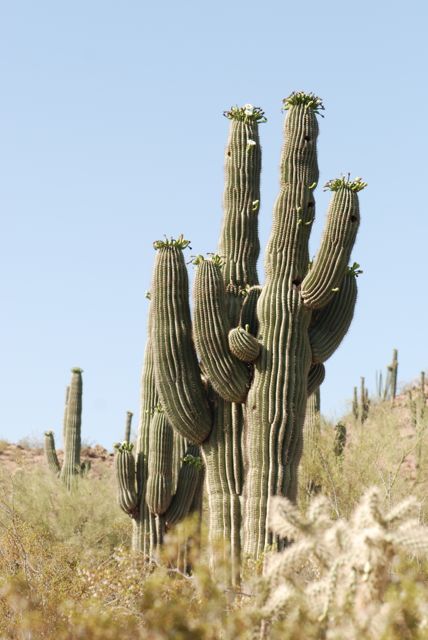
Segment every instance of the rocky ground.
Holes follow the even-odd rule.
[[[19,468],[28,467],[32,465],[44,465],[45,463],[43,447],[37,446],[30,446],[26,444],[14,444],[0,440],[0,466],[2,470],[12,474]],[[113,465],[114,454],[100,445],[82,447],[81,456],[82,462],[88,459],[91,463],[91,474],[100,475],[108,468]],[[59,461],[62,462],[63,450],[57,450]]]

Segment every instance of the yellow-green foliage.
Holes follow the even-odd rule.
[[[251,567],[239,594],[235,595],[219,577],[213,580],[206,562],[204,541],[200,553],[196,544],[188,549],[186,561],[194,567],[190,578],[177,570],[177,557],[185,539],[198,537],[186,522],[169,535],[158,565],[149,567],[129,552],[130,520],[118,508],[113,473],[108,471],[103,478],[90,477],[79,484],[79,492],[70,494],[46,469],[33,469],[0,475],[0,638],[11,640],[143,640],[257,640],[367,640],[374,637],[378,640],[425,640],[428,636],[428,569],[426,562],[405,551],[398,552],[388,543],[378,548],[371,565],[386,568],[381,577],[382,590],[374,594],[358,623],[352,610],[345,613],[335,595],[321,613],[316,612],[316,597],[306,602],[303,594],[325,578],[327,567],[318,567],[306,554],[301,565],[285,567],[279,585],[283,587],[291,581],[296,587],[293,606],[282,610],[279,596],[268,582],[253,576],[257,567]],[[377,485],[378,508],[383,518],[404,499],[414,495],[421,503],[426,494],[428,451],[424,427],[413,428],[406,406],[391,409],[391,403],[372,406],[369,418],[363,426],[346,417],[347,441],[343,456],[334,455],[334,425],[323,424],[316,447],[319,454],[305,458],[302,476],[314,479],[310,490],[321,490],[326,511],[324,532],[335,530],[337,518],[348,519],[369,487]],[[295,511],[296,519],[303,518],[311,499],[302,481],[300,511]],[[331,536],[326,546],[336,560],[340,555],[340,539]],[[367,571],[367,586],[373,571],[364,561],[360,578]],[[423,504],[417,515],[421,523],[427,521]],[[416,449],[421,446],[420,467],[416,469]],[[420,524],[410,526],[412,536]],[[323,538],[315,526],[317,542]],[[300,551],[294,544],[296,558]]]
[[[315,451],[304,452],[300,470],[300,505],[305,510],[314,492],[319,492],[328,497],[332,508],[337,517],[349,516],[365,491],[371,486],[379,486],[388,506],[410,495],[416,496],[422,504],[423,517],[427,513],[425,503],[426,489],[428,478],[428,429],[412,429],[410,413],[406,405],[392,408],[390,403],[386,402],[372,406],[369,416],[363,426],[350,415],[343,420],[347,430],[347,438],[343,456],[337,457],[334,451],[335,432],[332,424],[324,422],[321,426],[320,436],[315,445]],[[419,446],[422,453],[418,474],[416,467],[416,456]],[[311,484],[307,483],[307,478],[311,478]]]

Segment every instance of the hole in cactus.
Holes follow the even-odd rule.
[[[231,155],[231,152],[229,151],[228,150],[227,154],[230,158]]]
[[[308,135],[305,135],[304,138],[305,141],[310,141],[311,139],[312,138]]]
[[[299,290],[302,280],[299,276],[292,281],[293,289],[298,290]]]
[[[314,206],[314,202],[310,201],[308,204],[308,208],[310,208]]]
[[[350,221],[352,222],[356,222],[357,220],[357,216],[355,215],[351,215],[350,217]]]

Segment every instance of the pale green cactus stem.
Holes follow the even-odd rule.
[[[46,431],[44,435],[44,446],[45,458],[47,463],[50,470],[58,476],[60,472],[61,468],[57,455],[55,447],[54,435],[53,431]]]
[[[82,403],[82,369],[78,368],[73,368],[67,407],[67,411],[64,448],[64,459],[60,475],[61,479],[69,490],[72,489],[76,479],[81,473],[80,453],[81,449],[81,425]]]
[[[193,319],[193,325],[196,350],[200,357],[204,370],[213,388],[222,399],[231,402],[241,402],[245,401],[249,385],[249,374],[248,367],[231,353],[228,342],[228,335],[230,328],[227,305],[227,296],[221,268],[211,261],[203,260],[199,264],[196,274],[194,288],[194,297],[195,303]]]
[[[63,426],[64,456],[62,467],[59,463],[55,449],[54,436],[50,431],[45,433],[45,455],[49,468],[58,475],[69,490],[75,487],[78,476],[86,476],[90,468],[90,462],[80,462],[81,444],[81,424],[82,402],[82,370],[78,368],[73,368],[71,382],[69,387],[67,387]]]
[[[369,392],[365,385],[365,378],[361,376],[360,383],[360,394],[359,401],[358,416],[361,423],[362,424],[367,420],[369,412],[370,406]]]
[[[316,448],[319,441],[321,430],[321,409],[320,390],[319,388],[309,396],[308,396],[306,408],[306,412],[303,430],[304,448],[309,451],[309,455],[314,456],[316,452]]]
[[[353,390],[352,411],[355,420],[358,420],[359,416],[359,410],[358,391],[358,387],[354,386]]]
[[[228,343],[230,351],[236,358],[243,362],[252,363],[257,359],[260,352],[260,344],[256,338],[249,332],[249,324],[245,330],[241,326],[230,330],[228,336]]]
[[[138,513],[138,496],[136,491],[135,476],[136,471],[135,466],[135,459],[132,453],[133,445],[126,441],[115,445],[115,449],[120,453],[115,457],[116,478],[119,489],[118,494],[119,506],[127,513],[135,517]]]
[[[148,468],[148,479],[146,491],[146,500],[150,511],[156,515],[163,515],[168,508],[172,498],[173,472],[173,450],[174,440],[172,428],[168,422],[164,412],[160,407],[156,407],[150,424],[149,443]]]
[[[313,95],[300,92],[284,100],[284,107],[288,112],[285,123],[285,141],[282,153],[280,174],[280,192],[275,205],[273,228],[265,261],[266,281],[258,303],[259,340],[262,344],[261,354],[255,365],[255,372],[247,402],[247,456],[248,462],[244,524],[244,551],[251,556],[258,556],[272,541],[267,525],[267,510],[270,496],[277,494],[295,500],[297,488],[297,471],[302,448],[302,433],[307,397],[308,379],[312,365],[330,356],[340,340],[352,314],[356,296],[347,296],[350,309],[343,303],[337,303],[343,316],[332,328],[340,334],[331,338],[328,321],[317,337],[312,325],[312,336],[318,352],[313,357],[310,330],[313,310],[325,310],[344,285],[348,263],[359,223],[358,191],[366,185],[359,179],[341,178],[326,184],[333,194],[319,251],[309,271],[308,240],[315,212],[313,190],[318,181],[316,150],[318,127],[316,115],[322,107],[321,101]]]
[[[228,332],[240,322],[241,308],[246,309],[246,324],[255,331],[257,327],[255,308],[259,294],[256,266],[259,250],[257,223],[260,200],[261,151],[258,134],[258,123],[265,120],[263,111],[250,105],[224,112],[231,122],[225,158],[224,216],[218,254],[205,261],[200,255],[193,261],[197,266],[194,291],[195,309],[193,329],[190,318],[187,274],[181,246],[156,242],[158,251],[153,282],[154,322],[153,338],[155,355],[156,383],[163,406],[173,427],[184,437],[193,442],[202,443],[209,497],[210,536],[213,543],[220,540],[231,546],[226,552],[232,563],[233,582],[239,582],[241,522],[241,498],[243,478],[241,442],[243,423],[243,409],[241,404],[245,399],[250,382],[249,368],[229,351]],[[202,381],[200,367],[209,385]],[[197,357],[192,336],[197,348]]]
[[[131,411],[127,411],[126,416],[125,426],[125,430],[124,441],[128,443],[130,442],[133,413]]]

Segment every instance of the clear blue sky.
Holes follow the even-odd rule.
[[[139,381],[145,338],[147,302],[144,293],[150,286],[154,239],[183,232],[197,254],[216,250],[222,214],[223,153],[228,125],[221,112],[233,104],[251,103],[264,108],[269,120],[261,128],[263,151],[262,197],[260,232],[263,247],[267,240],[277,188],[282,122],[281,99],[297,88],[315,92],[323,98],[326,108],[319,141],[320,184],[344,171],[363,177],[370,185],[361,195],[362,222],[353,258],[362,264],[357,311],[349,335],[327,365],[327,377],[322,389],[323,410],[339,417],[362,374],[374,392],[375,371],[388,364],[393,347],[399,348],[399,380],[406,383],[428,367],[427,296],[426,111],[428,103],[426,24],[428,11],[424,2],[280,2],[204,1],[160,2],[93,0],[15,0],[0,3],[0,298],[1,302],[0,437],[15,441],[25,436],[40,436],[47,427],[60,434],[65,389],[72,365],[84,368],[83,438],[109,446],[122,437],[126,409],[138,412]],[[312,236],[312,254],[317,248],[328,197],[317,188],[317,224]]]

